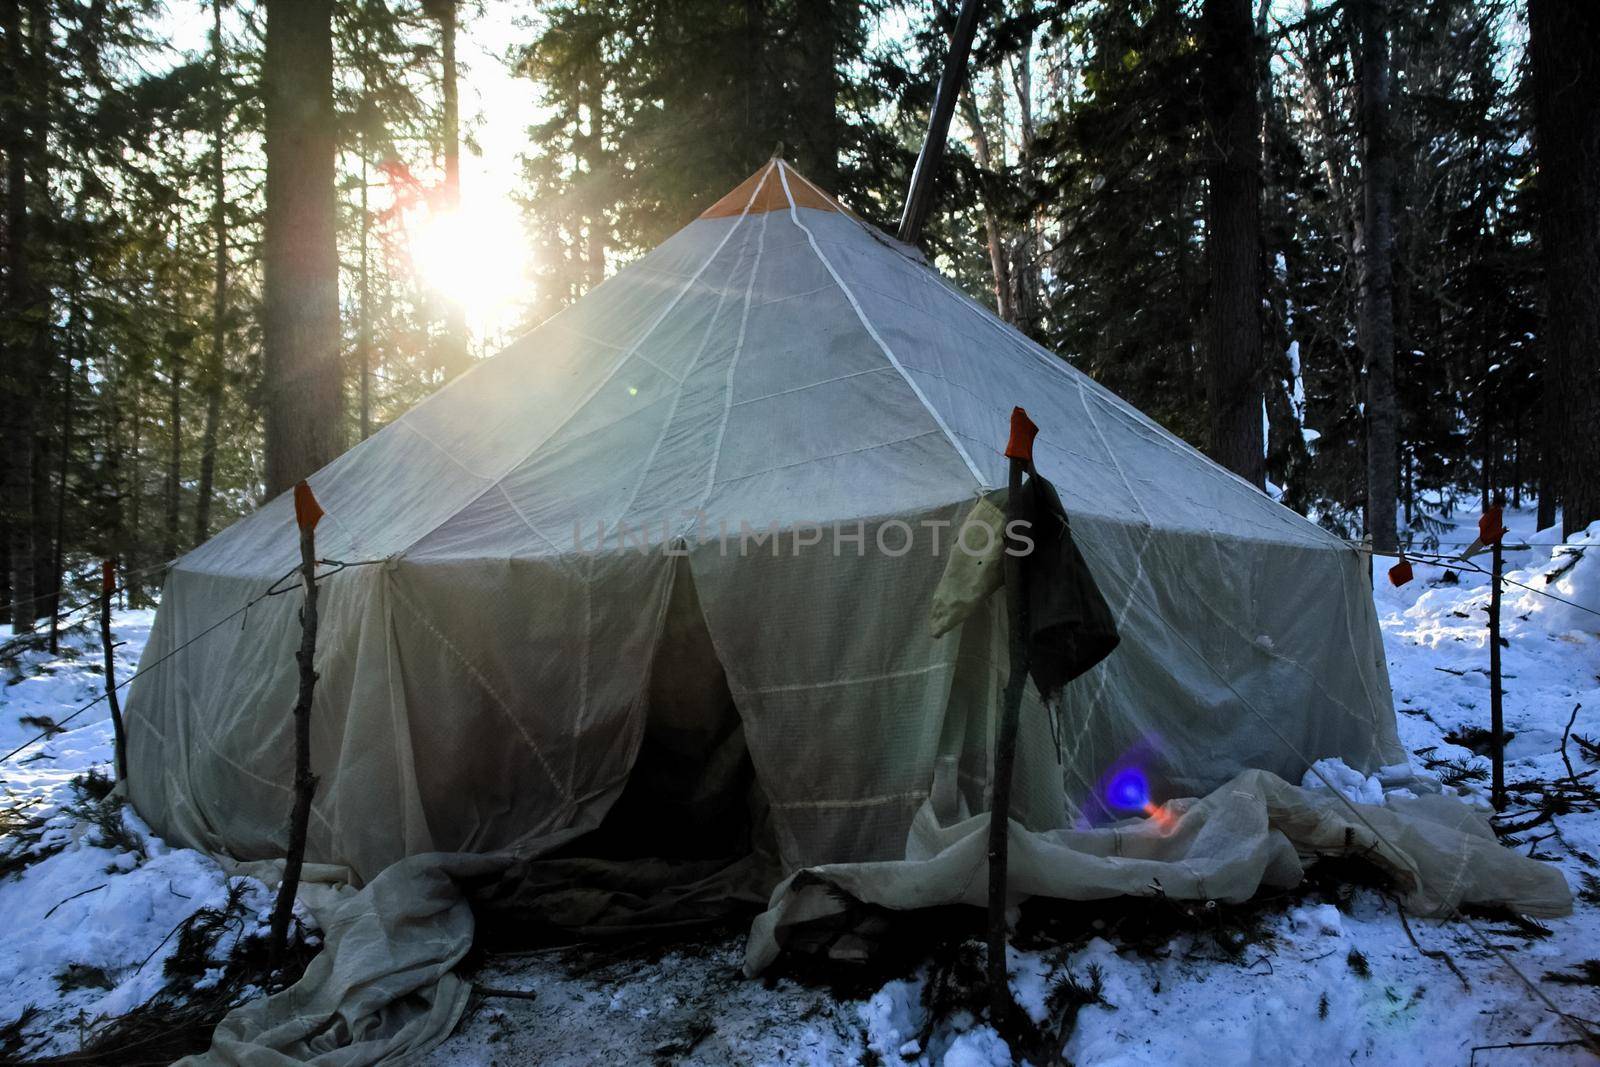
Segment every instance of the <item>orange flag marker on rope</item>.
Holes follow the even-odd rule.
[[[1479,519],[1479,541],[1485,545],[1492,545],[1499,541],[1507,531],[1502,521],[1502,507],[1495,505],[1485,510]]]
[[[314,530],[324,512],[306,481],[302,480],[294,486],[294,498],[296,521],[301,530]]]
[[[1028,416],[1023,408],[1015,407],[1011,416],[1010,437],[1005,452],[1008,458],[1031,462],[1033,457],[1033,444],[1039,429]]]

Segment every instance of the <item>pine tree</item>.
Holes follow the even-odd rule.
[[[1206,257],[1209,281],[1207,331],[1209,450],[1213,458],[1259,488],[1264,484],[1261,287],[1260,271],[1261,117],[1249,0],[1207,0],[1201,22],[1205,56],[1203,80],[1208,137]]]
[[[269,494],[281,493],[337,456],[342,444],[342,363],[340,355],[337,236],[334,182],[336,149],[332,99],[332,10],[330,0],[267,0],[266,54],[262,73],[266,113],[267,192],[263,258],[266,486]]]
[[[1366,485],[1366,526],[1376,551],[1392,552],[1397,544],[1396,501],[1399,488],[1396,439],[1398,415],[1394,381],[1393,262],[1393,215],[1394,159],[1390,133],[1389,44],[1386,0],[1356,0],[1352,10],[1358,24],[1362,208],[1360,234],[1360,278],[1361,306],[1359,336],[1365,385],[1367,474]]]
[[[1554,430],[1545,442],[1545,456],[1559,460],[1556,488],[1561,502],[1564,533],[1570,535],[1600,518],[1600,382],[1595,381],[1595,354],[1600,351],[1600,114],[1595,104],[1600,95],[1600,12],[1593,5],[1555,0],[1529,0],[1530,48],[1534,73],[1541,229],[1546,268],[1547,310],[1547,412]]]

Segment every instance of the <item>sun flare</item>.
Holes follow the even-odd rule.
[[[528,293],[527,261],[520,220],[513,205],[503,202],[467,204],[456,210],[421,209],[407,224],[413,269],[427,288],[462,306],[475,331],[491,329]]]

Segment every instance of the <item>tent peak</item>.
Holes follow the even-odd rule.
[[[792,207],[847,214],[852,214],[831,195],[813,183],[782,157],[783,143],[779,142],[774,155],[750,176],[700,215],[701,220],[788,210]]]

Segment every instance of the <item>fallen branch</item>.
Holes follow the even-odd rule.
[[[1561,744],[1560,751],[1570,779],[1576,780],[1577,776],[1568,754],[1567,747],[1568,740],[1578,712],[1582,706],[1579,702],[1574,707],[1568,721],[1564,727]]]
[[[1396,906],[1404,931],[1416,950],[1424,956],[1438,960],[1444,964],[1458,979],[1465,990],[1470,992],[1470,983],[1448,954],[1440,950],[1424,949],[1416,938],[1407,918],[1404,907],[1398,897],[1390,896]]]
[[[526,1000],[536,1000],[538,995],[536,991],[528,990],[518,990],[481,986],[474,986],[475,991],[480,995],[486,997],[495,997]]]
[[[110,883],[103,883],[70,896],[60,901],[54,905],[44,914],[43,919],[47,919],[60,907],[66,903],[79,898],[95,891],[107,888]]]

